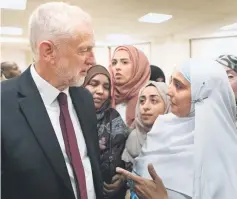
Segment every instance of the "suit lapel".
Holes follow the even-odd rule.
[[[70,93],[70,97],[71,96],[74,107],[78,116],[78,118],[80,122],[80,124],[84,138],[85,138],[86,145],[88,149],[88,154],[90,151],[90,147],[91,143],[89,142],[91,134],[89,127],[90,126],[88,122],[88,118],[90,118],[86,110],[85,104],[83,100],[84,100],[80,95],[80,88],[73,87],[69,89]]]
[[[73,191],[68,173],[62,152],[55,133],[49,117],[43,102],[36,86],[31,76],[29,68],[20,78],[20,83],[19,92],[22,97],[19,98],[19,104],[23,114],[28,122],[34,134],[46,157],[50,164],[56,172],[64,182],[67,187],[72,191]]]

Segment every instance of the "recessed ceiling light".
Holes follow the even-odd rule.
[[[223,27],[219,29],[224,30],[237,30],[237,23],[235,23],[225,26],[223,26]]]
[[[23,31],[22,28],[14,27],[0,27],[0,34],[3,35],[22,35]]]
[[[161,14],[153,13],[149,13],[147,14],[137,20],[140,22],[151,23],[161,23],[168,20],[172,18],[172,15]]]
[[[0,8],[7,9],[21,10],[25,10],[26,8],[27,0],[1,0],[0,3]]]

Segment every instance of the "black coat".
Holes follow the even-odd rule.
[[[1,116],[1,136],[2,167],[1,172],[2,194],[2,199],[75,199],[73,190],[62,152],[42,99],[30,73],[29,67],[21,76],[1,82],[1,101],[2,105]],[[97,123],[93,100],[89,92],[82,88],[70,88],[69,92],[80,123],[85,140],[89,157],[91,162],[95,191],[98,199],[103,197],[102,180],[100,170],[100,158],[96,123]]]

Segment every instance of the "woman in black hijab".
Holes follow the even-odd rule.
[[[164,73],[159,67],[154,65],[150,65],[151,71],[151,75],[150,80],[153,81],[160,82],[164,82],[165,84],[165,77]]]
[[[118,112],[112,108],[111,103],[111,78],[109,73],[106,68],[100,65],[96,65],[89,69],[83,86],[92,94],[96,110],[97,122],[97,126],[99,141],[100,149],[101,171],[104,183],[104,199],[121,199],[125,197],[126,189],[126,185],[123,176],[116,173],[115,169],[120,166],[124,168],[125,165],[121,158],[122,153],[125,147],[125,144],[129,131]]]

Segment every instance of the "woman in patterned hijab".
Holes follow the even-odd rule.
[[[101,159],[101,169],[102,175],[104,182],[104,188],[105,198],[113,199],[117,199],[124,198],[125,192],[125,185],[122,176],[116,173],[115,168],[121,165],[124,169],[124,163],[121,159],[121,155],[124,149],[126,140],[128,135],[128,129],[117,111],[111,107],[111,80],[110,75],[106,68],[97,64],[96,66],[90,68],[84,82],[84,87],[89,90],[93,97],[94,102],[96,110],[97,120],[98,120],[97,125],[99,139]]]
[[[220,64],[224,66],[230,82],[233,90],[235,94],[235,98],[237,99],[237,57],[232,55],[221,55],[216,61],[220,63]]]
[[[216,61],[223,65],[225,69],[229,79],[230,83],[235,95],[236,103],[236,111],[237,109],[237,57],[232,55],[221,55]],[[236,127],[237,125],[237,114],[236,116]]]

